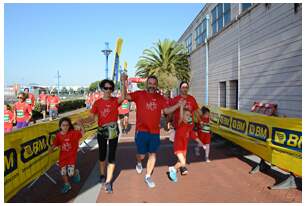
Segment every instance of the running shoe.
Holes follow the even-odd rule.
[[[137,163],[136,166],[136,172],[139,174],[141,174],[143,170],[142,164],[141,163]]]
[[[76,176],[75,174],[72,178],[72,181],[75,183],[80,183],[81,179],[80,176],[79,171],[80,170],[76,169]]]
[[[61,193],[67,193],[70,189],[71,191],[71,185],[69,183],[65,183],[61,189]]]
[[[111,183],[107,182],[109,183],[105,183],[105,189],[106,193],[107,193],[111,194],[113,191]]]
[[[145,177],[144,179],[149,188],[154,188],[155,186],[155,184],[150,176],[149,177]]]
[[[171,167],[169,167],[168,170],[167,174],[168,174],[169,179],[174,182],[177,182],[177,177],[175,168]]]
[[[181,175],[187,175],[188,173],[188,171],[186,167],[180,167],[180,171]]]

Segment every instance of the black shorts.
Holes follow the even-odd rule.
[[[129,117],[129,113],[125,114],[119,114],[119,119],[123,119],[125,117]]]
[[[47,105],[45,104],[40,104],[40,110],[42,111],[46,111],[47,109]]]

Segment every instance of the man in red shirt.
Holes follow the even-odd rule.
[[[35,96],[31,93],[29,92],[29,88],[25,88],[24,91],[24,92],[26,96],[26,100],[25,100],[28,105],[30,105],[32,110],[34,110],[35,106]]]
[[[30,106],[25,102],[26,96],[25,98],[25,93],[21,92],[23,93],[19,93],[17,99],[18,97],[18,102],[14,104],[14,123],[16,123],[16,128],[22,128],[27,127],[31,118],[32,114],[32,110]]]
[[[169,101],[170,106],[174,105],[181,100],[185,100],[186,102],[185,106],[184,108],[190,111],[193,117],[194,113],[198,120],[199,119],[200,119],[199,107],[194,97],[188,94],[189,86],[188,82],[184,81],[183,80],[180,84],[180,95],[177,96],[173,98]],[[174,128],[175,130],[178,126],[178,122],[180,115],[180,110],[178,109],[174,111],[173,118],[173,122]],[[171,137],[174,137],[175,133],[173,131],[173,136]],[[174,139],[170,139],[170,141],[174,141]]]
[[[154,76],[149,76],[147,79],[147,89],[145,90],[133,92],[128,94],[126,98],[127,100],[135,102],[137,107],[136,118],[136,129],[135,140],[137,148],[137,153],[136,158],[137,162],[136,166],[136,170],[139,175],[142,171],[142,161],[148,152],[149,156],[147,163],[147,169],[145,179],[145,181],[150,188],[155,187],[155,184],[151,178],[151,175],[155,165],[156,159],[156,153],[159,147],[160,143],[160,124],[161,112],[167,114],[171,113],[180,107],[181,101],[172,107],[168,107],[166,100],[164,97],[157,93],[158,79]]]
[[[60,101],[60,98],[57,96],[56,96],[54,91],[51,91],[51,96],[48,96],[47,101],[47,110],[49,113],[50,121],[54,119],[54,118],[58,116],[58,109]]]
[[[45,92],[45,90],[42,90],[39,96],[39,100],[41,111],[43,115],[43,120],[45,120],[47,107],[47,100],[48,96]]]

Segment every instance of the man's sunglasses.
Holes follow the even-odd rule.
[[[104,90],[112,90],[112,87],[103,87]]]

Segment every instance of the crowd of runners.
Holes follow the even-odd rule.
[[[103,93],[99,98],[92,102],[87,100],[87,107],[91,112],[90,117],[81,119],[72,124],[70,118],[62,118],[59,123],[60,132],[57,134],[50,153],[56,147],[60,147],[60,154],[59,163],[64,184],[61,190],[62,193],[67,193],[71,188],[69,181],[69,177],[76,183],[80,182],[80,174],[76,167],[76,163],[79,140],[84,132],[84,125],[98,121],[97,138],[99,149],[99,170],[100,176],[99,180],[103,185],[107,193],[113,193],[112,180],[116,162],[116,153],[118,142],[119,133],[118,117],[122,122],[122,132],[126,132],[128,121],[129,102],[134,102],[137,108],[136,115],[136,121],[135,140],[137,151],[135,166],[136,172],[140,175],[143,171],[143,162],[146,154],[148,157],[144,179],[149,188],[154,188],[155,184],[152,177],[152,173],[154,169],[158,151],[160,144],[160,124],[161,116],[165,115],[170,127],[173,127],[173,151],[177,158],[177,162],[174,166],[169,166],[167,173],[169,179],[174,182],[178,181],[177,174],[185,175],[189,174],[186,165],[186,156],[188,143],[190,139],[194,139],[198,143],[194,150],[197,156],[202,147],[205,151],[205,161],[209,162],[210,141],[211,141],[209,121],[209,109],[205,107],[199,108],[197,103],[194,97],[188,94],[189,86],[188,82],[182,82],[180,85],[180,95],[173,98],[167,97],[161,94],[158,89],[158,79],[154,76],[148,76],[146,83],[146,89],[128,93],[125,87],[127,76],[123,74],[121,78],[121,91],[114,95],[115,85],[113,81],[106,79],[100,82],[99,86]]]
[[[32,113],[36,106],[36,104],[39,104],[39,109],[43,116],[44,121],[48,112],[49,114],[50,121],[58,116],[58,110],[60,102],[60,98],[56,95],[54,91],[51,91],[49,95],[47,94],[45,90],[41,90],[37,100],[33,94],[29,92],[29,88],[25,88],[23,92],[18,93],[17,98],[18,100],[13,105],[7,104],[4,105],[4,132],[7,133],[13,131],[15,125],[15,129],[19,129],[24,128],[28,126],[30,122],[35,122]]]

